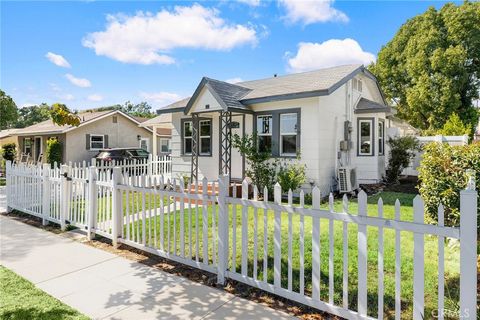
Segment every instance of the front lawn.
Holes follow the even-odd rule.
[[[0,266],[0,319],[11,320],[25,320],[34,319],[41,320],[64,319],[89,319],[87,317],[37,288],[32,283],[28,281],[2,266]]]
[[[413,233],[401,232],[401,278],[402,318],[408,319],[412,318],[413,272]],[[425,236],[425,316],[430,315],[437,307],[438,251],[438,241],[436,237]],[[395,307],[395,232],[390,229],[384,229],[385,317],[392,318]],[[459,268],[459,248],[454,245],[446,245],[445,250],[445,308],[452,310],[458,309]],[[377,201],[381,195],[384,203],[384,217],[394,219],[394,203],[397,198],[401,201],[401,220],[413,222],[413,209],[412,202],[415,195],[402,193],[384,192],[379,195],[368,198],[368,215],[377,216]],[[377,295],[378,273],[377,265],[378,251],[378,229],[373,227],[368,227],[368,303],[370,316],[377,317]],[[203,231],[202,206],[191,211],[191,216],[185,204],[184,223],[186,256],[195,256],[197,251],[195,246],[197,238],[196,226],[198,225],[199,253],[199,260],[203,261]],[[357,225],[352,224],[348,226],[348,258],[349,308],[356,311],[357,297]],[[334,221],[334,303],[342,306],[343,256],[343,223]],[[320,298],[324,301],[328,301],[329,241],[328,231],[329,219],[320,219],[320,249],[321,271]],[[176,211],[163,216],[163,247],[173,254],[180,255],[180,212]],[[292,285],[293,291],[299,292],[300,282],[300,215],[292,215],[293,240],[292,245]],[[230,228],[229,235],[230,255],[229,268],[232,268],[233,220],[236,225],[236,254],[234,259],[237,272],[241,270],[241,251],[242,214],[240,206],[236,206],[236,211],[230,205]],[[307,295],[311,295],[312,261],[312,218],[305,215],[305,290]],[[264,211],[260,208],[257,212],[257,278],[263,280],[264,240]],[[282,265],[281,269],[282,287],[287,288],[288,270],[288,214],[282,213]],[[267,211],[267,281],[273,284],[273,230],[274,212]],[[153,216],[145,221],[147,245],[160,249],[161,216]],[[248,258],[248,275],[253,276],[255,215],[253,208],[248,209],[248,248],[246,253]],[[212,206],[208,205],[208,261],[212,261],[213,244],[212,223]],[[138,220],[130,223],[129,235],[136,236],[136,241],[141,243],[142,236],[141,215]],[[354,215],[357,211],[357,204],[354,200],[350,202],[349,211]],[[335,211],[342,212],[341,200],[335,200]],[[218,226],[218,208],[216,208],[216,223]],[[191,224],[192,236],[190,242],[189,229]],[[174,234],[178,245],[174,246]],[[190,253],[189,242],[193,243]],[[328,207],[325,202],[321,208]]]

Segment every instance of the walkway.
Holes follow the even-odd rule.
[[[286,314],[230,294],[141,264],[22,223],[0,215],[0,263],[20,275],[35,283],[38,287],[90,317],[94,319],[140,319],[144,320],[155,319],[292,319]]]

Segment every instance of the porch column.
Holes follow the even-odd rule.
[[[231,155],[232,139],[231,128],[232,116],[231,112],[226,111],[222,111],[220,117],[220,166],[219,170],[220,175],[229,175],[229,182],[231,178]]]
[[[194,184],[198,179],[198,166],[199,138],[198,127],[199,123],[198,118],[199,118],[198,114],[194,113],[192,115],[192,146],[191,167],[191,180]]]
[[[153,142],[152,151],[153,156],[157,156],[158,155],[157,146],[157,126],[153,125],[153,137],[152,144]]]

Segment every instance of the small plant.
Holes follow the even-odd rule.
[[[281,187],[283,192],[287,192],[290,190],[295,191],[299,188],[305,183],[306,179],[306,166],[298,162],[292,163],[287,163],[280,165],[277,175],[277,180]]]
[[[233,137],[232,145],[245,157],[248,167],[246,171],[246,176],[250,178],[253,184],[257,186],[259,191],[262,193],[264,187],[268,188],[269,192],[273,191],[273,188],[275,180],[276,167],[275,163],[269,161],[271,157],[271,153],[270,150],[261,151],[257,146],[257,135],[255,134],[245,136],[241,138],[236,133]]]
[[[409,136],[402,137],[388,138],[388,144],[390,148],[388,166],[386,170],[386,182],[391,184],[399,182],[397,181],[402,171],[407,168],[410,162],[415,156],[416,152],[420,150],[420,146],[418,141],[415,137]]]
[[[14,161],[16,156],[16,145],[13,143],[9,143],[2,146],[2,156],[4,160],[9,161]]]
[[[191,178],[189,174],[184,173],[182,174],[178,174],[178,177],[181,179],[183,179],[184,189],[187,189],[191,181]]]
[[[54,163],[61,163],[62,161],[62,156],[63,148],[62,143],[55,138],[51,138],[47,140],[47,144],[46,155],[47,163],[50,163],[53,168]]]

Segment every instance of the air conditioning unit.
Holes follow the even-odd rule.
[[[356,174],[356,168],[350,167],[340,167],[338,170],[339,189],[340,193],[347,193],[352,192],[358,188]]]

